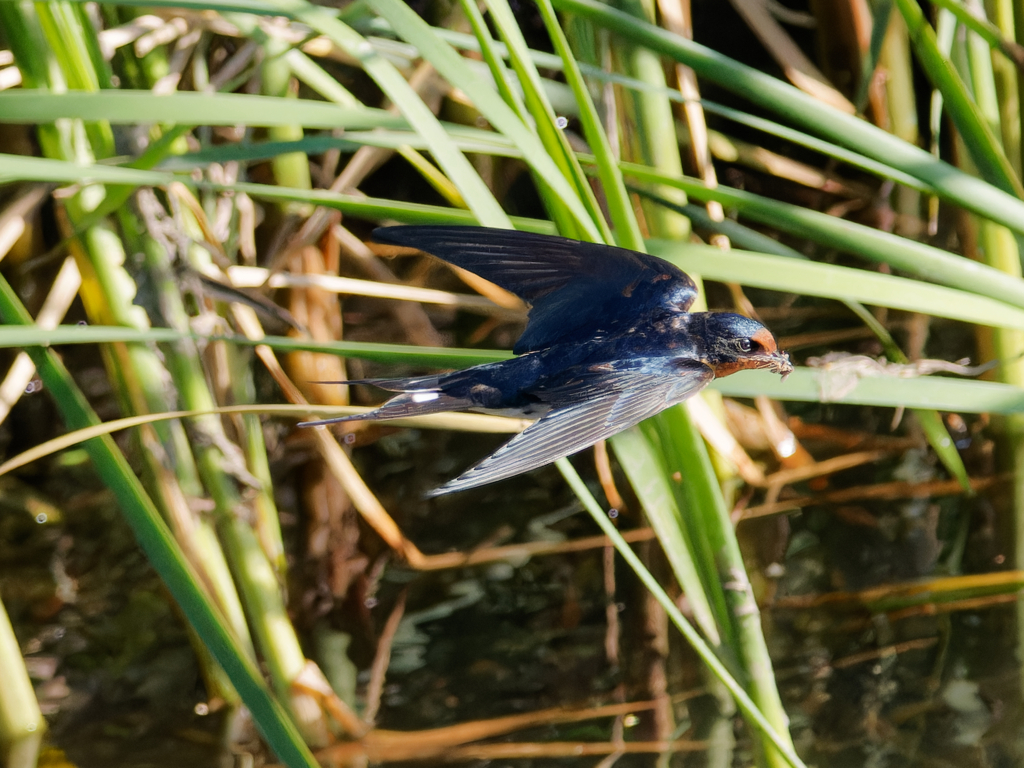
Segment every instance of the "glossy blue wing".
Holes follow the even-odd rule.
[[[557,391],[558,399],[569,404],[557,407],[492,454],[457,478],[430,492],[427,496],[436,496],[487,484],[532,470],[577,452],[632,426],[693,395],[705,387],[715,376],[709,367],[696,361],[657,361],[661,370],[640,359],[629,371],[593,371]]]
[[[584,341],[606,333],[614,333],[635,322],[663,314],[688,311],[696,296],[696,287],[692,280],[675,266],[659,258],[626,249],[525,232],[474,227],[426,226],[406,226],[375,229],[374,239],[383,243],[417,248],[477,274],[510,291],[531,304],[528,325],[513,350],[518,354],[543,349],[557,343]]]

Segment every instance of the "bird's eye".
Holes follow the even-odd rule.
[[[738,339],[738,348],[741,352],[746,353],[751,352],[753,348],[753,344],[751,340],[746,338]]]

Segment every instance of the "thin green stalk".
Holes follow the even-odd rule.
[[[210,94],[187,92],[159,95],[147,91],[115,90],[101,93],[65,92],[63,88],[54,92],[32,89],[0,91],[0,120],[7,122],[25,121],[48,122],[72,116],[87,121],[105,120],[112,124],[133,125],[139,121],[208,126],[242,124],[267,127],[293,124],[298,121],[308,128],[366,130],[382,127],[408,128],[414,125],[402,117],[383,110],[367,107],[353,108],[309,99],[296,99],[288,112],[281,111],[279,99],[260,95],[221,93],[212,98]]]
[[[741,218],[768,225],[783,232],[810,240],[871,261],[886,264],[924,279],[991,297],[1024,309],[1024,283],[1007,279],[999,270],[972,261],[932,246],[836,217],[728,187],[709,188],[699,180],[688,177],[669,177],[645,166],[623,163],[622,168],[627,177],[667,185],[677,185],[691,197],[701,201],[715,200],[738,212]]]
[[[883,0],[879,2],[874,2],[871,9],[873,14],[871,36],[866,56],[862,60],[857,93],[854,100],[858,114],[863,114],[868,102],[873,76],[879,61],[887,32],[889,28],[892,8],[890,0]]]
[[[585,136],[595,157],[611,220],[615,230],[615,240],[620,246],[640,251],[644,250],[642,235],[633,210],[630,198],[617,163],[617,156],[610,143],[585,82],[549,0],[539,0],[538,7],[554,46],[561,59],[564,73],[576,99]]]
[[[597,0],[552,0],[556,8],[585,16],[593,22],[690,67],[700,76],[787,119],[794,124],[841,145],[910,174],[932,186],[944,198],[1010,228],[1024,234],[1024,202],[1003,190],[933,158],[928,152],[912,146],[858,118],[828,107],[816,99],[775,78],[742,65],[707,48],[608,7]]]
[[[1018,565],[1024,561],[1024,414],[1013,414],[1003,418],[999,426],[1003,438],[1001,447],[1005,462],[1013,473],[1012,486],[1013,516],[1015,543],[1015,561]],[[987,46],[974,46],[969,39],[967,53],[970,81],[977,104],[977,114],[986,116],[992,143],[1001,134],[999,97],[996,92],[991,56],[984,56]],[[1022,273],[1019,239],[1005,228],[985,219],[978,222],[978,255],[989,265],[1007,274],[1010,279],[1020,280]],[[1006,328],[995,328],[990,332],[995,354],[1008,361],[996,374],[999,381],[1024,389],[1024,330]],[[965,147],[960,144],[965,160],[977,160],[979,154],[993,154],[984,147]],[[1018,633],[1024,643],[1024,607],[1018,605]],[[958,97],[945,88],[941,88],[946,103]],[[955,121],[965,143],[968,139],[960,122]],[[967,93],[959,97],[966,99]],[[972,42],[980,42],[977,37]]]
[[[214,519],[250,625],[278,696],[281,701],[291,701],[292,686],[305,666],[305,659],[293,627],[288,621],[281,588],[274,570],[250,526],[249,504],[241,498],[238,486],[249,478],[248,469],[240,465],[241,455],[230,455],[238,449],[228,441],[218,416],[206,416],[189,420],[197,466],[204,485],[214,503]],[[183,339],[167,347],[165,358],[181,404],[186,410],[211,411],[216,405],[201,366],[201,358],[194,344]],[[169,262],[169,244],[149,240],[146,250],[147,263],[161,293],[161,307],[164,319],[179,331],[188,329],[188,320]],[[320,732],[322,713],[309,711],[310,720],[299,723],[305,734],[310,735]]]
[[[183,613],[229,676],[271,747],[289,768],[319,768],[285,711],[268,691],[259,672],[226,624],[223,617],[207,595],[138,479],[111,437],[106,436],[88,441],[84,446],[102,480],[113,493],[144,552],[182,609]],[[78,429],[98,424],[99,420],[56,354],[48,350],[34,347],[27,350],[69,429]],[[32,325],[32,320],[7,281],[0,276],[0,320],[9,325]]]
[[[402,114],[423,136],[429,144],[434,158],[454,184],[480,223],[487,226],[511,228],[511,223],[491,192],[467,159],[454,145],[433,113],[393,65],[377,53],[364,38],[338,19],[329,9],[313,5],[302,0],[274,0],[281,12],[297,18],[328,37],[347,53],[357,59],[364,70],[392,101]]]
[[[322,743],[325,733],[325,717],[321,708],[302,706],[306,694],[294,687],[306,665],[306,659],[287,611],[277,576],[252,527],[241,515],[243,508],[238,504],[230,514],[217,517],[217,526],[256,638],[278,699],[287,703],[307,741]],[[223,468],[215,465],[206,467],[208,473],[220,472]]]
[[[472,36],[465,36],[474,41],[476,50],[480,52],[491,74],[498,92],[507,105],[513,109],[522,121],[528,114],[521,94],[513,87],[511,74],[502,59],[509,59],[509,47],[493,39],[486,21],[478,5],[468,0],[461,0],[460,5],[470,24],[473,32]],[[444,29],[438,28],[434,32],[444,39]]]
[[[255,527],[267,558],[271,563],[280,585],[284,584],[285,563],[283,542],[278,513],[273,497],[273,490],[262,426],[257,417],[247,416],[236,422],[238,439],[246,460],[240,465],[249,473],[245,481],[257,480],[256,486],[245,494],[252,518],[249,522]],[[172,348],[167,356],[177,363],[174,368],[183,381],[178,390],[197,403],[201,410],[214,402],[201,366],[198,348],[193,344],[181,344]],[[152,249],[153,243],[149,243],[147,262],[156,284],[166,284],[165,298],[162,302],[165,319],[178,331],[189,329],[189,320],[172,277],[172,266],[167,260],[168,247]],[[239,354],[238,348],[230,347],[224,352],[231,389],[231,401],[237,403],[253,402],[256,396],[249,356]],[[187,210],[181,210],[180,220],[191,240],[186,257],[201,274],[215,268],[209,251],[196,245],[202,235],[195,219]],[[234,449],[217,418],[192,424],[205,438],[199,442],[203,451],[210,442],[223,453]],[[237,456],[225,454],[216,462],[223,465],[225,478],[218,481],[233,486],[239,480],[232,469],[237,463]],[[287,657],[294,656],[296,641],[286,645],[286,650],[271,649],[263,653],[280,653]],[[294,669],[295,664],[277,664],[274,669]],[[224,514],[235,514],[231,507],[217,511]],[[289,685],[291,678],[285,678],[281,686]],[[258,617],[260,611],[249,611]]]
[[[719,590],[706,590],[703,585],[707,574],[702,574],[698,568],[704,563],[691,555],[702,539],[694,539],[682,507],[676,503],[673,485],[657,448],[640,428],[626,430],[612,437],[610,441],[619,462],[644,508],[645,516],[654,530],[680,586],[685,594],[696,623],[718,655],[728,651],[734,639],[731,634],[723,640],[721,631],[731,632],[731,626],[727,620],[724,594]]]
[[[885,82],[885,101],[888,118],[886,128],[896,136],[912,145],[918,145],[920,137],[913,70],[910,47],[906,26],[901,16],[897,14],[889,19],[889,27],[884,39],[879,62],[887,74]],[[891,192],[892,205],[898,215],[896,221],[913,221],[921,214],[921,190],[901,185],[895,187]],[[937,203],[936,198],[931,198],[932,202]]]
[[[89,34],[93,28],[84,7],[81,3],[51,2],[36,4],[35,13],[43,35],[52,46],[55,40],[61,43],[53,46],[51,53],[68,89],[78,91],[95,92],[102,88],[109,88],[110,81],[108,65],[99,53],[94,34]],[[114,152],[114,137],[109,124],[104,121],[84,123],[84,131],[93,152],[100,157],[109,157]]]
[[[105,219],[96,216],[110,193],[103,187],[92,184],[64,201],[72,227],[79,229],[79,239],[71,244],[83,275],[82,298],[93,322],[117,324],[143,331],[150,327],[143,309],[135,304],[135,283],[123,266],[126,259],[124,245]],[[145,469],[168,520],[188,513],[185,498],[204,495],[188,441],[180,422],[154,425],[155,437],[143,432]],[[56,63],[47,70],[49,82],[57,84],[59,77],[83,88],[94,89],[109,78],[92,70],[95,59],[88,54],[94,34],[90,23],[66,3],[49,3],[36,6],[40,28],[49,38],[48,50],[56,51]],[[143,344],[128,344],[104,349],[108,370],[124,409],[130,413],[166,411],[168,407],[165,368],[153,350]],[[212,530],[200,522],[187,546],[222,608],[233,623],[232,628],[243,644],[249,642],[245,621]],[[108,156],[113,150],[112,132],[105,121],[92,122],[84,133],[76,130],[76,122],[62,122],[55,128],[68,139],[50,150],[67,160],[69,151],[77,159]],[[129,235],[142,229],[127,208],[117,210],[125,231]],[[229,701],[236,697],[227,685],[220,693]],[[26,15],[21,24],[31,28],[34,18]],[[210,669],[208,679],[218,681],[218,672]],[[116,189],[113,196],[126,196],[127,190]],[[192,527],[177,525],[182,533]]]
[[[512,74],[495,52],[498,44],[491,36],[489,28],[477,3],[472,0],[460,0],[461,7],[470,23],[478,45],[501,97],[525,125],[529,119],[529,112],[521,94],[512,84]],[[535,176],[538,192],[543,201],[545,209],[559,232],[566,234],[580,235],[575,219],[552,188]],[[554,159],[564,159],[564,152],[560,148]]]
[[[575,198],[585,207],[602,243],[611,241],[611,233],[592,189],[565,135],[563,128],[559,127],[554,110],[547,96],[540,76],[530,56],[526,42],[507,0],[485,0],[492,20],[506,44],[512,66],[524,94],[524,106],[532,118],[541,142],[573,190]],[[569,229],[560,228],[561,235],[592,241],[591,229],[573,226]],[[557,208],[565,208],[565,203],[556,196]],[[553,190],[547,189],[544,194],[551,198]]]
[[[562,198],[562,202],[572,213],[576,225],[585,235],[585,239],[596,241],[600,236],[600,231],[583,203],[574,192],[574,188],[561,172],[533,130],[525,125],[494,89],[476,76],[454,49],[440,39],[432,29],[407,6],[397,0],[368,0],[375,11],[385,17],[402,38],[415,44],[423,56],[435,66],[440,74],[467,94],[484,117],[522,151],[524,160],[546,186]]]
[[[300,50],[292,48],[285,55],[288,64],[295,76],[303,83],[328,100],[345,107],[358,108],[363,106],[348,89],[332,77],[318,64]]]
[[[521,94],[511,83],[512,75],[495,51],[497,44],[491,36],[490,31],[479,7],[473,0],[460,0],[463,11],[470,22],[479,47],[500,95],[505,102],[526,125],[529,120],[529,111]],[[545,209],[559,232],[567,236],[582,236],[573,216],[553,189],[535,176],[538,192],[543,201]],[[565,162],[568,156],[564,147],[557,146],[553,158],[559,165],[564,176],[567,169]],[[538,96],[533,94],[533,104],[537,104]],[[546,137],[549,142],[552,137],[550,133]],[[509,47],[505,47],[506,55]]]
[[[10,768],[34,768],[46,722],[42,715],[23,660],[20,647],[2,601],[0,601],[0,761]]]
[[[956,69],[939,50],[934,29],[928,24],[916,0],[893,0],[906,22],[915,53],[934,86],[942,92],[947,111],[956,126],[983,178],[999,189],[1018,198],[1024,197],[1024,187],[1006,156],[989,121],[985,120]],[[977,90],[991,84],[991,61],[989,61],[985,78],[975,81],[975,98],[985,96]]]
[[[666,85],[664,68],[658,55],[630,38],[613,38],[612,46],[616,57],[626,74],[654,87],[650,90],[623,93],[624,119],[620,120],[623,135],[622,156],[625,160],[640,161],[668,175],[682,175],[682,162],[675,130],[675,119],[671,104],[661,92]],[[647,233],[651,236],[682,240],[688,238],[690,233],[689,221],[676,213],[644,201],[643,206]],[[616,4],[622,13],[640,22],[649,22],[655,15],[653,3],[645,0],[617,0]],[[657,191],[680,206],[688,202],[678,189],[668,188]],[[693,277],[699,284],[699,277]]]
[[[1005,58],[1004,62],[1012,66],[1024,63],[1024,47],[1014,41],[1013,4],[1008,2],[1000,2],[996,4],[996,11],[993,15],[997,20],[996,24],[982,16],[974,13],[960,0],[930,0],[933,5],[950,13],[962,24],[984,40],[992,50],[998,50]],[[993,67],[1000,68],[1001,64],[993,61]],[[1012,102],[1018,101],[1014,95]]]
[[[275,573],[277,582],[281,585],[286,583],[287,565],[278,509],[274,500],[267,446],[264,438],[262,422],[257,414],[246,414],[241,417],[241,442],[246,461],[246,465],[252,475],[260,484],[252,500],[255,528],[262,548]],[[256,402],[256,393],[250,354],[228,343],[226,349],[232,389],[232,401],[239,404]]]
[[[681,405],[666,410],[646,428],[649,435],[656,434],[668,475],[677,480],[671,485],[680,505],[690,513],[683,517],[705,568],[713,571],[715,584],[721,587],[728,614],[719,618],[734,639],[728,649],[733,653],[744,676],[744,686],[759,709],[790,747],[788,719],[779,694],[761,623],[760,613],[753,594],[725,499],[718,483],[702,484],[697,478],[715,476],[710,457],[699,431],[689,418]],[[781,765],[780,755],[764,743],[768,765]]]
[[[996,89],[996,100],[998,111],[998,126],[1003,148],[1010,165],[1019,179],[1022,173],[1021,148],[1021,103],[1019,95],[1019,77],[1017,63],[1004,57],[995,57],[990,61]],[[990,14],[1001,34],[1000,42],[1005,43],[1012,38],[1016,26],[1012,0],[989,0]],[[1017,49],[1018,61],[1024,64],[1024,49]],[[994,50],[1000,47],[990,44]]]
[[[284,99],[293,99],[298,96],[291,86],[293,74],[285,54],[291,47],[281,40],[267,39],[263,43],[265,56],[261,66],[261,84],[263,94]],[[272,159],[274,177],[279,185],[292,188],[311,189],[312,185],[308,156],[301,153],[284,153]],[[297,123],[270,127],[267,132],[271,140],[282,141],[302,140],[304,133],[302,125]],[[308,217],[312,211],[312,206],[297,204],[285,204],[284,213],[302,218]]]
[[[706,644],[697,631],[686,619],[620,534],[567,459],[563,458],[556,461],[556,466],[604,534],[609,537],[618,552],[641,580],[707,667],[726,687],[736,700],[738,706],[776,748],[786,764],[798,768],[805,766],[794,750],[786,732],[778,732],[746,692]]]

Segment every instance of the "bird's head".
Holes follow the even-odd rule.
[[[706,361],[714,370],[716,377],[723,377],[742,370],[753,369],[767,369],[785,378],[794,370],[787,354],[778,350],[776,340],[770,331],[759,322],[738,314],[719,312],[695,313],[703,315],[703,321],[691,329],[703,337],[706,353]]]

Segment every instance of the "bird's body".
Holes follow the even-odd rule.
[[[379,229],[373,234],[380,242],[415,247],[475,273],[520,296],[531,305],[527,327],[514,348],[517,357],[446,374],[399,379],[372,379],[365,382],[399,393],[370,413],[317,422],[321,424],[361,419],[388,419],[446,411],[479,411],[517,414],[539,420],[483,461],[431,493],[435,495],[478,486],[525,472],[587,447],[692,396],[716,377],[751,368],[767,368],[786,376],[792,369],[787,356],[777,351],[773,335],[758,322],[730,313],[689,313],[697,288],[685,273],[662,259],[628,250],[527,233],[468,227],[409,226]]]

